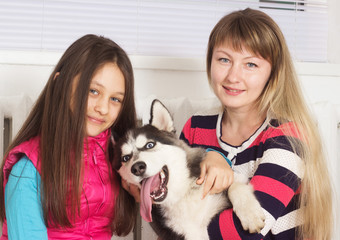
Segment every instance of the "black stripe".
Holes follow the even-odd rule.
[[[267,211],[276,219],[281,216],[285,208],[284,204],[280,201],[272,196],[266,193],[258,191],[255,191],[256,198],[258,199],[262,207]]]
[[[185,136],[183,132],[182,131],[179,137],[179,139],[185,141],[189,146],[189,142]]]
[[[253,234],[248,231],[243,230],[243,228],[239,219],[236,215],[234,211],[233,214],[233,218],[235,225],[236,229],[238,233],[241,238],[242,239],[246,239],[259,240],[263,238],[262,234],[254,233]]]
[[[260,164],[258,168],[255,173],[255,175],[260,175],[268,177],[276,180],[286,185],[291,188],[295,193],[299,187],[301,183],[301,180],[291,171],[286,168],[282,167],[282,166],[271,163],[263,163],[265,164]]]
[[[282,214],[282,216],[286,215],[286,214],[290,213],[295,210],[298,209],[299,205],[299,196],[301,195],[297,194],[296,194],[289,203]]]
[[[219,215],[216,215],[211,221],[208,227],[208,231],[209,239],[218,240],[223,240],[220,230],[219,221]]]
[[[211,115],[207,116],[193,116],[191,119],[191,128],[195,128],[210,129],[216,129],[217,119],[218,119],[218,115]]]
[[[263,142],[260,142],[259,145],[255,145],[251,147],[246,149],[242,152],[238,154],[236,160],[236,164],[234,165],[238,165],[243,164],[249,162],[249,160],[255,160],[258,158],[262,158],[264,152],[270,149],[282,149],[287,150],[293,152],[293,149],[286,136],[277,136],[279,137],[275,137],[267,139]]]
[[[290,229],[280,233],[277,235],[275,236],[274,234],[275,239],[280,240],[295,239],[296,239],[296,228],[291,228],[293,229]]]

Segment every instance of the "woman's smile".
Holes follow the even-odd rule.
[[[229,95],[235,96],[239,95],[245,91],[243,90],[232,88],[223,86],[225,87],[222,87],[226,90],[224,91]]]

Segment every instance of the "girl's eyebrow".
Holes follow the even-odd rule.
[[[94,80],[94,81],[90,83],[93,84],[102,88],[105,88],[105,86],[98,82]],[[125,92],[117,92],[113,93],[116,94],[120,95],[124,97],[125,96]]]
[[[90,84],[91,86],[91,84],[96,85],[101,87],[105,87],[103,85],[95,80],[92,80]]]
[[[114,93],[117,94],[123,97],[125,96],[125,93],[123,92],[118,92]]]

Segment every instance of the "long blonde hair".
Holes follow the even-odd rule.
[[[304,175],[301,183],[300,202],[300,206],[303,211],[304,224],[298,227],[297,232],[298,238],[319,240],[324,239],[326,240],[331,239],[333,227],[332,200],[332,189],[326,161],[316,123],[310,113],[302,94],[298,79],[293,64],[285,39],[278,25],[266,14],[260,11],[247,8],[247,9],[234,12],[222,18],[215,26],[210,35],[207,52],[207,72],[209,81],[211,81],[211,75],[210,75],[212,55],[215,47],[227,43],[236,50],[240,51],[244,48],[254,54],[262,57],[270,62],[272,66],[272,72],[269,80],[257,102],[257,106],[260,113],[265,113],[275,117],[281,123],[288,121],[292,121],[295,125],[300,138],[299,142],[295,139],[291,137],[290,141],[295,151],[300,151],[298,152],[305,164]],[[287,136],[293,136],[290,129],[285,129]]]

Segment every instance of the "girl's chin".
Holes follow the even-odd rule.
[[[88,135],[86,136],[93,137],[94,137],[98,135],[106,129],[101,129],[87,128],[86,134]]]

